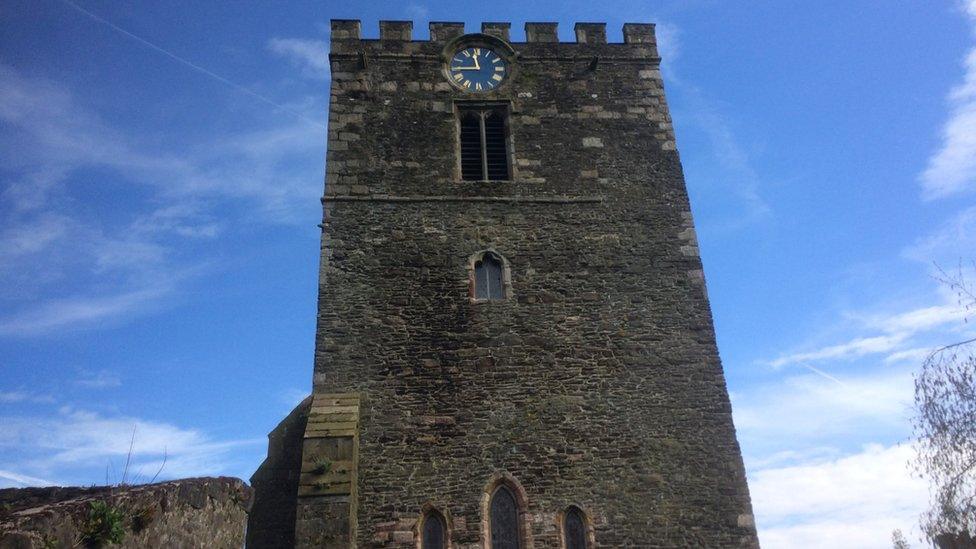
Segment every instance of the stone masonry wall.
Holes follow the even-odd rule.
[[[758,547],[749,496],[713,327],[686,189],[665,99],[652,25],[626,25],[624,44],[608,44],[602,24],[577,25],[577,43],[558,43],[554,24],[527,24],[528,43],[512,43],[512,77],[496,91],[474,97],[457,90],[442,75],[442,54],[449,40],[464,31],[459,24],[432,23],[430,41],[410,41],[410,23],[381,22],[381,40],[361,40],[358,20],[332,22],[332,85],[314,392],[359,394],[358,469],[352,532],[359,547],[417,547],[417,522],[424,508],[435,507],[447,517],[453,549],[484,547],[488,490],[504,478],[523,496],[526,547],[560,547],[559,516],[572,503],[585,511],[599,547]],[[512,182],[459,182],[456,104],[471,99],[508,102],[514,163]],[[488,248],[504,257],[510,269],[511,294],[506,301],[475,303],[469,297],[469,257]],[[507,40],[508,24],[486,24],[484,32]]]
[[[247,510],[250,503],[251,489],[239,479],[222,477],[187,479],[140,486],[117,488],[37,488],[0,490],[0,549],[36,549],[83,547],[82,533],[88,520],[92,502],[104,502],[121,513],[124,536],[119,548],[185,547],[239,548],[243,546]]]
[[[302,450],[302,440],[306,425],[311,401],[310,396],[297,406],[269,435],[268,456],[251,477],[250,481],[254,491],[254,500],[248,517],[247,546],[255,548],[288,548],[294,546],[295,521]]]

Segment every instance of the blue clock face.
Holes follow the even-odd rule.
[[[449,69],[450,78],[457,86],[466,91],[483,92],[495,89],[504,81],[508,72],[508,66],[505,60],[489,48],[472,46],[457,51],[450,60]]]

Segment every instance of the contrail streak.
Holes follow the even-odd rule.
[[[241,85],[200,66],[134,34],[91,12],[70,0],[60,0],[65,4],[99,23],[103,24],[151,49],[172,59],[198,72],[210,77],[276,108],[290,113],[311,124],[326,130],[326,126],[305,116],[300,112],[278,103]]]

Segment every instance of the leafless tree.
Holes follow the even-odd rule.
[[[976,338],[956,342],[936,350],[926,358],[915,380],[915,414],[914,425],[918,453],[914,465],[917,473],[929,482],[932,501],[921,521],[921,529],[929,541],[940,547],[972,547],[958,544],[972,541],[972,533],[976,532]],[[955,293],[965,313],[965,322],[976,309],[976,294],[972,282],[976,277],[967,276],[961,265],[957,272],[949,274],[940,269],[942,282]],[[972,268],[976,275],[976,263]]]
[[[893,549],[911,549],[911,548],[901,531],[902,530],[896,529],[892,533],[892,539]]]

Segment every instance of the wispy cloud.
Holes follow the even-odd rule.
[[[842,343],[820,347],[812,350],[787,354],[766,362],[770,367],[780,368],[790,365],[812,363],[827,361],[849,360],[869,355],[886,354],[893,358],[889,361],[899,360],[909,356],[905,352],[917,353],[919,348],[914,338],[920,334],[939,328],[954,324],[962,325],[966,313],[958,304],[950,302],[950,296],[943,296],[944,303],[895,313],[883,314],[846,313],[847,321],[855,323],[851,330],[858,333],[875,333],[859,336]]]
[[[905,362],[913,364],[921,364],[924,359],[931,354],[935,347],[920,347],[916,348],[912,348],[892,353],[885,357],[883,361],[887,364],[892,364],[901,362]]]
[[[768,362],[771,367],[778,368],[792,364],[830,359],[843,359],[891,351],[899,346],[907,338],[907,334],[898,334],[894,335],[886,335],[858,338],[841,344],[833,345],[807,352],[794,353],[777,358]]]
[[[698,86],[681,78],[676,68],[676,61],[681,54],[681,28],[665,21],[655,25],[665,82],[673,98],[672,105],[682,112],[675,114],[675,119],[690,121],[709,143],[712,156],[722,170],[723,176],[714,181],[702,181],[697,184],[705,188],[708,184],[724,186],[722,195],[725,201],[730,197],[735,198],[736,210],[735,215],[718,222],[710,221],[710,225],[725,229],[737,229],[768,217],[771,213],[771,208],[760,192],[763,179],[735,131],[729,116],[723,112],[722,106]]]
[[[45,486],[54,485],[55,483],[49,480],[4,470],[0,470],[0,487],[16,487]]]
[[[330,77],[329,50],[329,44],[323,40],[290,38],[272,38],[268,43],[269,50],[287,59],[294,65],[299,68],[304,76],[317,79],[326,80]]]
[[[746,447],[752,452],[778,452],[834,443],[862,432],[907,434],[907,425],[912,399],[912,377],[909,370],[899,369],[851,375],[837,376],[838,381],[813,374],[799,374],[751,386],[737,397],[734,403],[735,422]]]
[[[120,387],[122,383],[119,376],[107,370],[92,371],[82,370],[79,378],[75,380],[75,384],[82,387],[98,389]]]
[[[946,221],[936,230],[930,234],[918,239],[902,251],[902,257],[928,264],[937,263],[947,269],[961,261],[972,261],[976,244],[976,205],[965,209],[956,214]]]
[[[13,391],[0,391],[0,404],[25,403],[23,402],[36,403],[52,403],[55,401],[52,395],[40,394],[24,390],[15,390]]]
[[[102,297],[90,296],[49,300],[39,306],[27,308],[20,312],[8,315],[0,319],[0,336],[31,336],[46,333],[61,327],[82,325],[86,326],[143,310],[147,306],[154,303],[161,297],[167,294],[170,288],[165,286],[155,289],[150,289]]]
[[[264,223],[312,222],[316,217],[316,197],[320,192],[323,129],[302,120],[276,121],[224,136],[216,143],[208,139],[197,143],[185,137],[171,141],[182,147],[167,150],[113,126],[83,104],[63,85],[41,78],[27,77],[0,63],[0,170],[5,189],[0,194],[0,301],[5,302],[0,319],[0,336],[38,336],[63,329],[103,325],[108,321],[150,311],[174,295],[182,282],[198,274],[208,260],[207,248],[196,243],[219,238],[225,225],[239,218]],[[114,175],[102,184],[108,196],[134,201],[108,218],[71,207],[77,175],[91,169],[106,170]],[[292,104],[293,109],[316,110],[313,100]]]
[[[929,200],[948,196],[971,190],[976,186],[976,46],[968,52],[964,64],[964,76],[963,83],[954,88],[949,95],[950,115],[942,130],[940,147],[930,158],[927,167],[920,176],[923,189],[923,196]],[[976,0],[968,0],[964,5],[965,12],[976,26]]]
[[[108,417],[83,410],[63,408],[54,414],[46,416],[9,416],[0,418],[0,455],[6,456],[0,460],[0,482],[10,485],[90,482],[95,479],[85,478],[83,472],[95,467],[110,467],[108,483],[121,481],[122,466],[132,446],[132,459],[128,479],[147,480],[166,461],[161,477],[166,478],[222,474],[244,474],[247,466],[235,457],[235,451],[244,446],[265,444],[263,439],[218,441],[195,429],[186,429],[167,423],[125,416]]]
[[[673,74],[671,67],[674,62],[679,58],[681,51],[681,28],[674,24],[666,22],[658,21],[655,27],[655,32],[659,54],[662,60],[662,70],[666,79],[669,81],[673,78],[677,78],[677,75]]]
[[[122,36],[178,63],[190,69],[226,85],[255,99],[279,110],[286,111],[299,118],[313,125],[322,125],[313,118],[305,116],[302,112],[292,109],[289,105],[280,103],[197,64],[161,46],[131,32],[70,0],[62,0],[63,3],[96,22],[109,28]]]
[[[427,5],[413,2],[407,4],[404,10],[408,19],[418,24],[422,24],[428,22],[430,19],[430,11]]]

